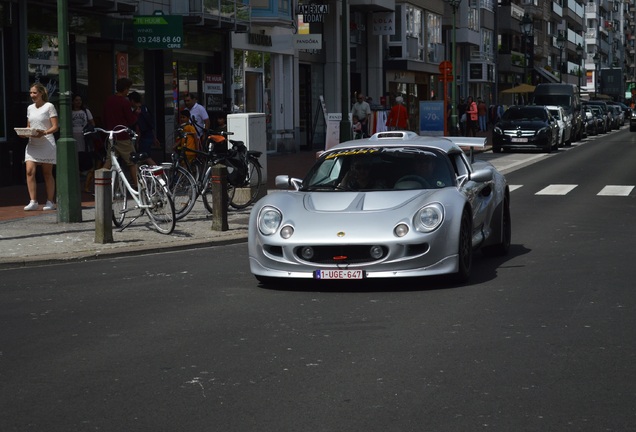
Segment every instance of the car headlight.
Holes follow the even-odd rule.
[[[417,231],[422,232],[430,232],[438,228],[444,220],[444,210],[441,204],[437,203],[433,203],[426,206],[419,210],[415,215],[413,223]]]
[[[503,133],[502,129],[498,126],[496,126],[495,128],[494,126],[493,133],[500,135],[504,134]]]
[[[537,135],[544,135],[549,133],[547,132],[551,129],[548,127],[544,127],[546,128],[541,128],[541,129],[537,131]]]
[[[261,209],[259,213],[257,223],[259,231],[264,235],[268,236],[275,233],[279,227],[282,221],[282,216],[281,212],[277,209],[273,207],[266,206]]]

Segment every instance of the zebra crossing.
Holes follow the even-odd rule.
[[[605,185],[595,196],[624,197],[630,196],[633,190],[636,186],[630,185]],[[573,191],[578,185],[576,184],[551,184],[534,193],[535,195],[548,196],[563,196]],[[509,185],[510,193],[523,187],[523,185]]]

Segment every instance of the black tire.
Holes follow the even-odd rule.
[[[509,204],[506,198],[502,204],[501,224],[500,228],[501,232],[501,239],[500,243],[495,244],[488,246],[483,249],[483,254],[490,257],[493,256],[503,256],[509,253],[511,242],[511,218]]]
[[[167,170],[166,177],[168,180],[168,186],[175,209],[175,216],[177,220],[181,219],[189,213],[195,205],[197,196],[197,188],[195,178],[184,168],[179,166],[174,169]]]
[[[454,275],[455,282],[463,283],[469,279],[472,265],[472,221],[470,215],[467,211],[463,211],[460,227],[458,247],[458,270]]]
[[[253,203],[258,198],[262,185],[262,174],[259,162],[254,157],[248,156],[247,163],[247,172],[232,184],[232,182],[228,181],[228,201],[230,205],[236,209],[242,209],[247,207]],[[232,175],[228,172],[228,178]],[[228,166],[228,171],[230,170]]]
[[[117,227],[121,227],[125,219],[128,206],[128,193],[123,179],[116,171],[112,171],[113,175],[112,182],[112,216],[113,224]]]
[[[155,176],[151,176],[146,179],[146,189],[141,193],[141,197],[143,204],[151,206],[144,210],[157,231],[163,234],[171,234],[175,227],[176,221],[174,205],[165,181],[161,180]]]
[[[210,178],[211,174],[211,169],[207,174],[207,178],[203,180],[201,194],[204,206],[208,211],[209,213],[213,213],[213,195],[212,182]],[[206,176],[206,174],[202,174],[202,178]]]
[[[499,146],[493,146],[492,149],[493,153],[500,153],[502,152],[502,148]]]

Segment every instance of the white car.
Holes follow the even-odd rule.
[[[556,119],[559,126],[559,138],[558,140],[559,146],[570,146],[572,142],[572,121],[569,115],[565,113],[564,109],[560,106],[548,105],[550,106],[546,106],[552,116]]]

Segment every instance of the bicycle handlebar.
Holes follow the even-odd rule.
[[[109,135],[110,139],[113,135],[125,132],[133,136],[133,138],[137,138],[138,134],[135,131],[128,127],[123,125],[118,125],[112,130],[106,130],[98,127],[94,127],[94,130],[90,132],[84,132],[84,135],[88,135],[95,132],[101,132]]]

